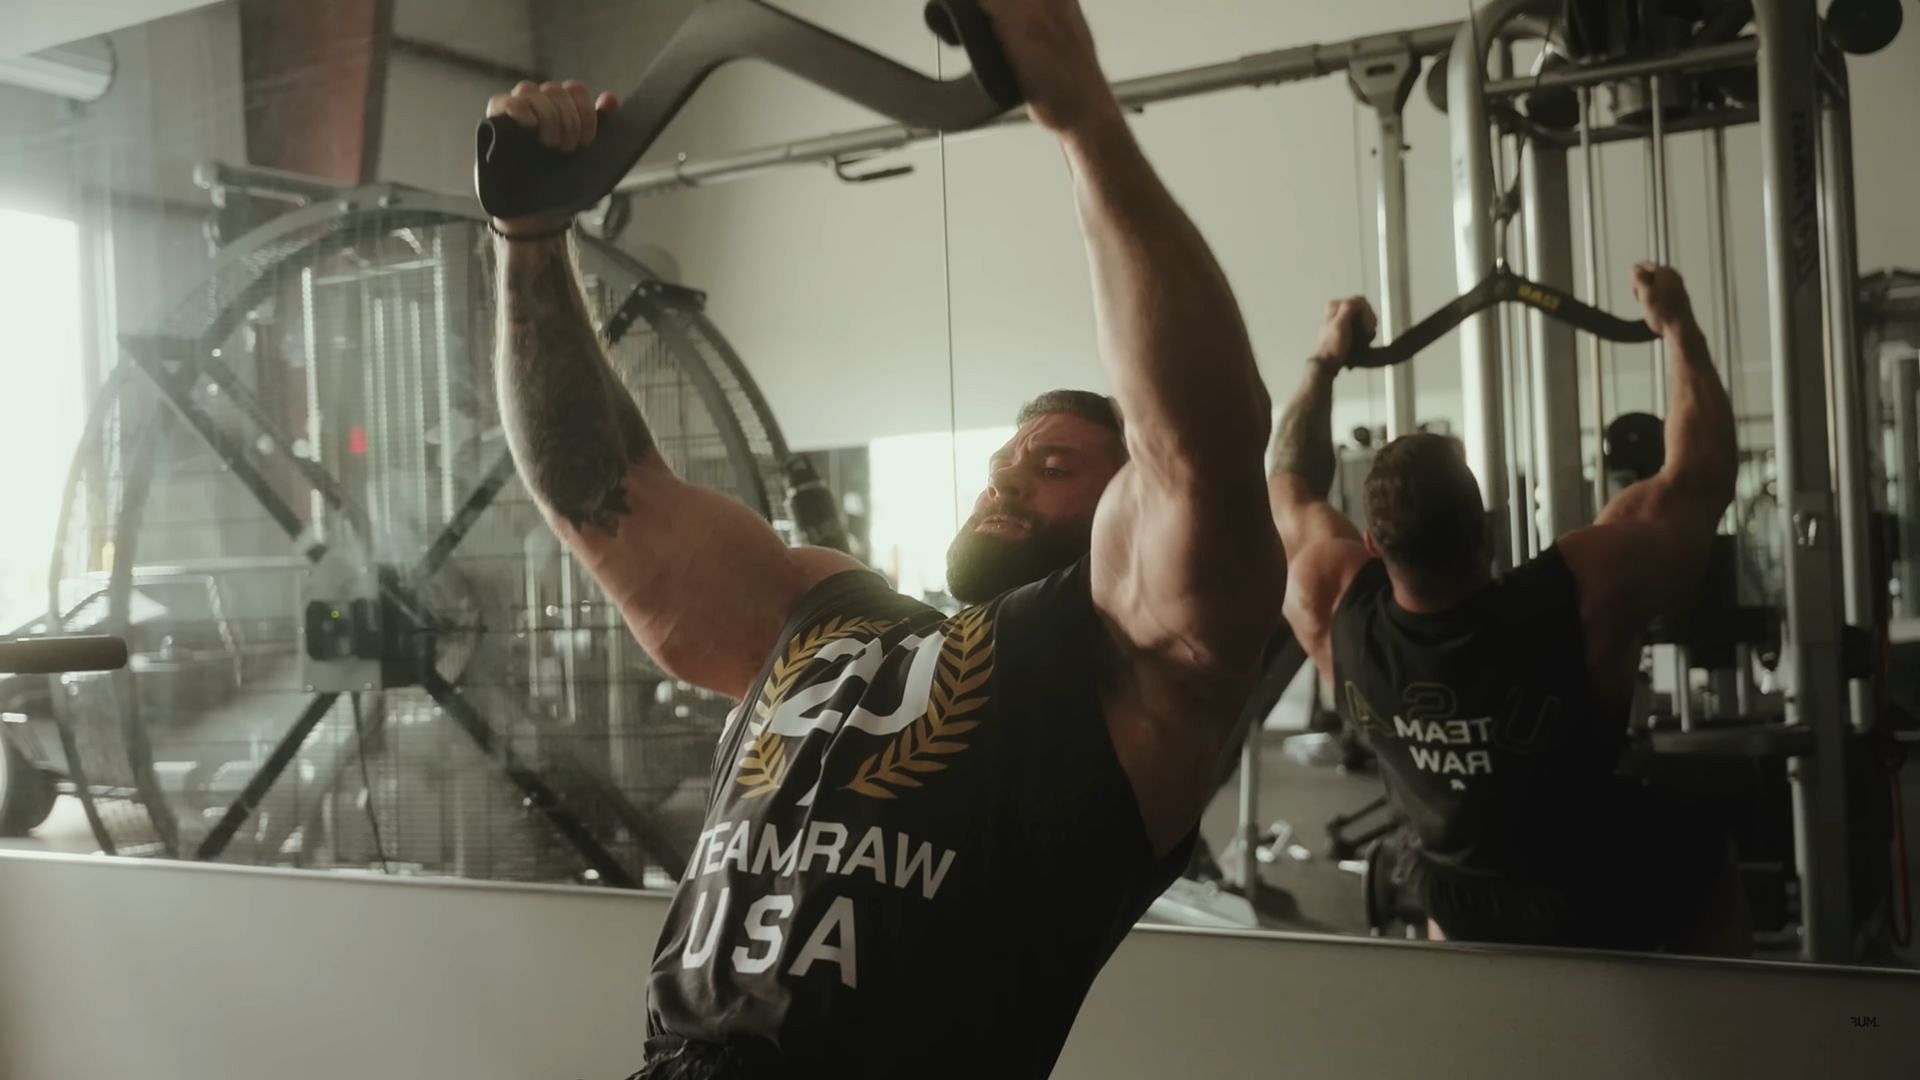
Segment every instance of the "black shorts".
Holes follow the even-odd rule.
[[[1449,940],[1644,951],[1674,949],[1694,940],[1712,917],[1718,887],[1732,868],[1732,848],[1726,835],[1683,804],[1631,788],[1615,798],[1597,826],[1573,828],[1511,858],[1499,873],[1464,871],[1424,858],[1417,859],[1418,888],[1427,912]]]

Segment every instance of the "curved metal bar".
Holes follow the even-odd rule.
[[[57,535],[48,569],[48,629],[57,631],[64,628],[65,616],[60,587],[65,578],[68,529],[80,483],[109,413],[115,409],[120,389],[129,378],[132,366],[124,361],[113,365],[97,391],[81,438],[71,460],[62,493]],[[117,854],[117,847],[98,810],[74,729],[59,703],[64,699],[56,679],[50,691],[59,736],[69,772],[88,823],[106,855]]]
[[[167,422],[167,412],[157,409],[137,436],[128,473],[123,482],[128,495],[114,521],[113,556],[109,574],[106,633],[129,638],[132,627],[131,602],[134,580],[133,537],[137,536],[144,519],[153,472],[161,455],[155,451]],[[110,674],[109,682],[119,714],[121,741],[139,798],[165,854],[170,857],[179,855],[179,827],[175,814],[160,788],[146,722],[143,718],[132,671],[123,668]]]
[[[1403,363],[1467,320],[1488,309],[1507,302],[1519,303],[1602,339],[1622,343],[1647,343],[1659,336],[1642,321],[1623,319],[1583,302],[1561,288],[1540,284],[1501,268],[1461,296],[1418,323],[1388,345],[1357,350],[1346,363],[1349,368],[1385,368]]]
[[[759,59],[908,126],[944,131],[974,128],[1020,104],[1022,100],[990,24],[974,0],[935,0],[927,8],[927,23],[943,40],[966,47],[974,70],[947,82],[930,78],[812,24],[756,0],[707,0],[690,15],[614,113],[603,118],[600,133],[591,147],[573,154],[545,148],[531,131],[508,119],[484,120],[477,131],[476,188],[483,207],[495,217],[559,216],[583,211],[611,192],[714,70],[736,59]]]

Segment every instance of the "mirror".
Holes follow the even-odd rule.
[[[512,468],[493,383],[495,247],[471,194],[473,126],[487,97],[524,78],[569,77],[622,92],[695,4],[430,0],[311,7],[286,0],[151,1],[147,21],[93,24],[81,11],[31,25],[32,64],[0,60],[0,325],[15,357],[0,414],[12,518],[0,602],[14,634],[101,631],[127,636],[134,660],[124,673],[0,680],[5,843],[257,866],[665,889],[703,852],[713,763],[734,703],[672,677],[638,645],[580,558],[558,541]],[[1107,392],[1071,187],[1054,138],[1024,122],[933,140],[764,66],[734,65],[704,85],[616,196],[581,218],[578,246],[588,302],[668,464],[768,519],[784,540],[841,547],[905,594],[949,613],[947,554],[1026,402],[1057,388]],[[1759,957],[1910,963],[1908,896],[1897,762],[1913,708],[1917,453],[1911,274],[1882,276],[1854,314],[1866,366],[1834,432],[1883,531],[1860,509],[1829,575],[1854,596],[1854,650],[1876,674],[1825,807],[1826,878],[1805,881],[1789,767],[1798,716],[1791,626],[1841,632],[1830,602],[1788,600],[1788,572],[1809,573],[1782,491],[1763,165],[1753,81],[1710,18],[1686,34],[1718,33],[1665,112],[1656,162],[1646,86],[1599,80],[1585,146],[1556,71],[1650,44],[1572,39],[1618,31],[1522,22],[1489,80],[1534,79],[1491,116],[1495,186],[1521,196],[1499,252],[1518,270],[1619,315],[1634,311],[1627,268],[1659,247],[1682,273],[1732,402],[1740,462],[1706,613],[1649,648],[1618,768],[1698,810],[1682,827],[1725,837]],[[1326,300],[1383,294],[1405,259],[1404,325],[1457,296],[1454,129],[1426,92],[1388,109],[1405,149],[1405,228],[1382,210],[1392,150],[1370,87],[1303,65],[1294,45],[1353,41],[1370,62],[1396,59],[1378,35],[1409,29],[1413,81],[1451,44],[1458,3],[1234,11],[1177,19],[1161,3],[1087,0],[1108,74],[1129,90],[1135,136],[1232,281],[1277,417],[1302,381]],[[1212,929],[1424,937],[1427,913],[1403,843],[1408,798],[1287,633],[1279,633],[1220,764],[1193,858],[1147,921]],[[1360,518],[1366,477],[1408,384],[1415,428],[1498,444],[1507,467],[1480,482],[1508,506],[1502,542],[1524,562],[1643,475],[1669,405],[1655,347],[1590,345],[1512,306],[1487,316],[1500,421],[1476,432],[1468,335],[1452,334],[1402,370],[1345,373],[1333,393],[1337,509]],[[1912,263],[1898,191],[1860,168],[1858,250],[1811,252],[1822,299],[1798,314],[1826,334],[1857,270]],[[782,8],[922,71],[952,76],[964,58],[929,38],[916,4],[786,0]],[[1886,154],[1919,66],[1912,34],[1853,66],[1858,157]],[[1816,158],[1832,193],[1853,159],[1831,131]],[[1198,69],[1256,51],[1241,82]],[[1830,201],[1809,209],[1818,241],[1845,216]],[[1854,710],[1835,675],[1822,701]]]
[[[0,195],[18,383],[9,386],[7,446],[19,462],[8,492],[20,515],[0,592],[17,633],[112,631],[129,639],[133,662],[121,673],[7,679],[5,842],[54,850],[195,859],[248,866],[669,888],[698,836],[716,742],[733,703],[670,677],[636,644],[600,588],[543,521],[507,455],[493,373],[495,248],[472,194],[473,129],[490,95],[553,73],[624,92],[694,4],[557,6],[421,1],[318,13],[274,1],[204,5],[130,26],[100,26],[35,58],[69,82],[1,89]],[[578,242],[583,283],[617,375],[642,405],[659,452],[682,477],[741,501],[788,539],[813,538],[839,521],[866,562],[939,585],[922,552],[896,538],[919,511],[871,485],[874,441],[907,440],[924,459],[947,458],[948,382],[937,172],[859,183],[871,169],[786,172],[767,188],[642,186],[583,217]],[[814,130],[873,124],[875,117],[784,74],[742,65],[710,79],[639,167],[639,175]],[[823,23],[871,49],[921,62],[933,49],[917,9],[885,21],[823,12]]]
[[[1636,311],[1627,271],[1656,249],[1684,276],[1735,413],[1739,476],[1716,549],[1718,586],[1689,608],[1692,629],[1658,628],[1643,660],[1644,706],[1619,712],[1621,821],[1606,839],[1631,846],[1620,865],[1695,835],[1715,882],[1649,908],[1689,905],[1709,889],[1751,926],[1728,931],[1742,956],[1836,958],[1809,941],[1791,816],[1797,799],[1777,732],[1788,684],[1778,641],[1785,596],[1759,131],[1734,76],[1697,74],[1679,92],[1702,100],[1673,112],[1656,162],[1639,83],[1612,83],[1595,92],[1591,157],[1578,140],[1577,112],[1550,130],[1541,93],[1542,122],[1496,143],[1496,190],[1563,207],[1514,217],[1501,257],[1615,314]],[[1387,30],[1346,12],[1320,14],[1324,26],[1251,27],[1253,20],[1158,20],[1150,36],[1132,33],[1150,16],[1122,5],[1089,5],[1111,77],[1159,76],[1137,90],[1152,102],[1131,126],[1159,173],[1207,238],[1234,287],[1278,415],[1300,386],[1326,301],[1359,294],[1382,306],[1384,259],[1406,258],[1412,323],[1466,289],[1452,275],[1456,231],[1449,117],[1417,93],[1400,110],[1407,222],[1382,251],[1385,134],[1366,87],[1332,75],[1252,93],[1179,93],[1182,69],[1245,51],[1250,34],[1289,44]],[[1146,919],[1188,927],[1427,937],[1419,855],[1409,849],[1408,796],[1297,648],[1278,638],[1225,756],[1193,861]],[[1055,147],[1043,133],[1024,129],[952,142],[946,160],[954,240],[955,410],[961,433],[998,445],[1022,403],[1059,386],[1111,391],[1098,365],[1079,237]],[[1545,549],[1633,481],[1622,413],[1666,414],[1665,356],[1653,347],[1604,345],[1595,357],[1585,337],[1538,337],[1518,305],[1488,318],[1510,372],[1498,386],[1501,423],[1520,561]],[[1886,711],[1850,754],[1849,862],[1839,870],[1863,944],[1846,957],[1884,965],[1905,963],[1907,870],[1883,857],[1900,823],[1882,802],[1902,781],[1874,762],[1903,721]],[[1353,371],[1338,379],[1331,409],[1339,465],[1331,502],[1364,528],[1363,486],[1394,410],[1387,376]],[[1419,429],[1461,437],[1469,425],[1456,333],[1408,365]],[[1508,71],[1525,76],[1563,62],[1538,48],[1544,23],[1514,43]],[[1468,775],[1477,759],[1419,746],[1412,768]],[[1570,505],[1554,517],[1550,471],[1571,472]],[[1630,825],[1624,807],[1645,802],[1670,816]],[[1888,399],[1911,405],[1912,389],[1888,369]],[[1540,364],[1555,365],[1554,392],[1538,384]],[[1888,445],[1904,448],[1897,411],[1887,431]],[[1880,406],[1867,404],[1860,420],[1879,429]],[[1710,949],[1699,941],[1667,945],[1670,952]]]

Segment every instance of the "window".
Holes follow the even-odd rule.
[[[869,444],[872,558],[876,567],[892,577],[898,590],[910,597],[945,593],[946,553],[962,521],[971,513],[973,502],[988,480],[988,458],[1014,435],[1014,427],[1001,427],[948,433],[938,432],[883,438]]]
[[[82,306],[79,231],[73,221],[0,209],[0,634],[45,614],[48,594],[46,577],[68,464],[84,425]]]

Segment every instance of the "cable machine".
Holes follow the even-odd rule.
[[[1704,20],[1676,20],[1657,2],[1605,5],[1549,0],[1490,0],[1461,29],[1448,71],[1458,282],[1472,288],[1503,256],[1495,231],[1502,204],[1492,168],[1495,135],[1513,134],[1534,165],[1521,202],[1529,244],[1528,273],[1546,287],[1571,289],[1570,214],[1565,187],[1567,146],[1626,139],[1647,141],[1651,254],[1660,259],[1669,247],[1667,134],[1757,122],[1761,130],[1773,422],[1786,581],[1779,625],[1780,716],[1727,716],[1716,730],[1693,723],[1689,664],[1681,660],[1673,699],[1681,730],[1655,733],[1655,752],[1753,755],[1784,760],[1792,783],[1794,864],[1799,881],[1800,952],[1806,960],[1845,961],[1855,958],[1856,902],[1849,848],[1849,760],[1859,736],[1879,729],[1877,657],[1886,629],[1870,557],[1869,457],[1879,452],[1865,410],[1862,359],[1854,315],[1858,273],[1853,215],[1850,106],[1843,43],[1866,52],[1887,44],[1886,3],[1835,4],[1839,20],[1822,21],[1812,0],[1762,0],[1703,5]],[[1572,344],[1533,304],[1537,472],[1513,486],[1535,492],[1548,539],[1582,522],[1579,428],[1578,376]],[[1463,323],[1462,356],[1467,448],[1510,558],[1526,549],[1523,515],[1504,498],[1514,464],[1501,432],[1515,369],[1492,322],[1480,314]],[[1485,60],[1511,19],[1570,16],[1570,42],[1550,47],[1536,75],[1488,81]],[[1585,92],[1602,85],[1613,88],[1613,125],[1593,128]],[[1578,89],[1574,134],[1547,119],[1551,95]],[[1595,276],[1593,186],[1586,187],[1590,279]],[[1728,271],[1722,215],[1715,270]]]

